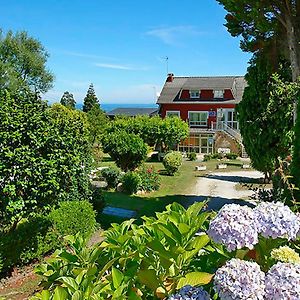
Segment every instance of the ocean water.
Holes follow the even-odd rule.
[[[152,103],[100,103],[101,109],[102,109],[107,112],[117,108],[158,108],[158,106],[156,104]],[[82,103],[79,103],[75,105],[77,109],[82,109],[83,105]]]

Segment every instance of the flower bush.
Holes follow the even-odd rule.
[[[209,294],[204,290],[201,287],[199,288],[188,285],[182,288],[181,288],[179,292],[175,294],[170,296],[168,299],[171,300],[209,300],[211,299]]]
[[[263,237],[275,239],[278,238],[287,238],[288,240],[292,240],[296,239],[298,231],[300,230],[300,222],[296,214],[292,212],[288,206],[286,206],[281,202],[261,202],[254,210],[255,217],[257,221],[258,231]]]
[[[265,283],[266,287],[265,290],[266,292],[265,299],[271,300],[280,299],[293,300],[300,299],[300,264],[283,263],[279,262],[271,268],[267,274]]]
[[[258,234],[256,222],[253,210],[246,206],[242,206],[234,204],[229,204],[224,206],[219,212],[215,218],[211,221],[209,227],[208,234],[212,240],[225,246],[229,252],[237,249],[241,249],[245,247],[253,249],[254,245],[258,243]]]
[[[214,290],[218,293],[221,300],[229,300],[233,299],[248,300],[263,300],[265,292],[265,286],[264,282],[265,278],[265,274],[261,270],[259,265],[254,262],[250,262],[238,259],[231,259],[222,267],[218,269],[215,275],[214,280]]]
[[[138,168],[137,172],[139,175],[141,179],[141,184],[140,188],[145,191],[148,192],[155,191],[153,190],[158,190],[160,186],[160,178],[158,172],[151,166],[142,165],[142,166]]]
[[[300,263],[300,258],[299,254],[295,252],[295,250],[287,246],[282,246],[277,249],[273,249],[271,252],[271,257],[276,260],[281,262],[290,263]]]

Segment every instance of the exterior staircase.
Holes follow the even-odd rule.
[[[241,154],[242,158],[248,158],[248,154],[247,154],[244,146],[242,141],[242,137],[239,130],[233,128],[226,123],[222,121],[218,121],[220,122],[214,122],[213,121],[211,130],[212,129],[216,131],[220,131],[224,132],[230,137],[237,141],[241,147]]]

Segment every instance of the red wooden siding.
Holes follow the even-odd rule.
[[[186,121],[188,120],[188,112],[191,111],[209,111],[207,112],[213,111],[215,112],[215,116],[210,116],[208,119],[208,125],[210,126],[211,122],[216,122],[216,116],[218,107],[219,108],[235,108],[235,104],[226,104],[222,103],[212,104],[188,104],[190,103],[185,104],[185,103],[176,104],[170,103],[172,104],[161,104],[161,115],[163,119],[166,115],[166,111],[180,111],[180,118]]]
[[[212,100],[213,98],[213,90],[201,90],[201,99],[208,100]]]
[[[212,100],[214,99],[214,95],[213,90],[206,90],[202,89],[200,92],[200,99],[203,100]],[[195,100],[195,98],[190,98],[190,91],[188,90],[182,90],[180,94],[179,99],[184,100]],[[232,93],[230,89],[226,89],[224,92],[224,98],[227,99],[232,99],[234,98]]]
[[[185,100],[190,98],[190,95],[189,90],[182,90],[181,92],[180,99],[185,99]]]

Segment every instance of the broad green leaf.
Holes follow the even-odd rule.
[[[76,291],[72,296],[72,300],[83,300],[83,293],[80,291]]]
[[[41,300],[49,300],[50,298],[50,291],[48,290],[43,290],[41,293]]]
[[[184,223],[180,223],[178,226],[178,228],[181,234],[183,234],[183,235],[189,232],[190,231],[190,227],[186,224]]]
[[[112,269],[112,276],[114,288],[117,289],[121,284],[124,278],[124,276],[121,271],[120,271],[114,267]]]
[[[137,275],[140,282],[145,285],[153,291],[155,291],[160,285],[160,283],[157,277],[156,273],[154,269],[150,269],[146,270],[140,270]]]
[[[203,272],[193,272],[186,274],[185,277],[181,278],[178,283],[176,288],[179,289],[187,285],[196,286],[200,285],[204,285],[210,283],[214,275],[215,274],[211,274]]]
[[[53,300],[64,300],[68,298],[68,294],[66,290],[63,288],[59,286],[57,286],[54,291],[54,293]]]
[[[77,290],[78,289],[78,285],[74,278],[70,277],[66,277],[65,276],[58,278],[58,281],[62,283],[66,286],[73,292]]]

